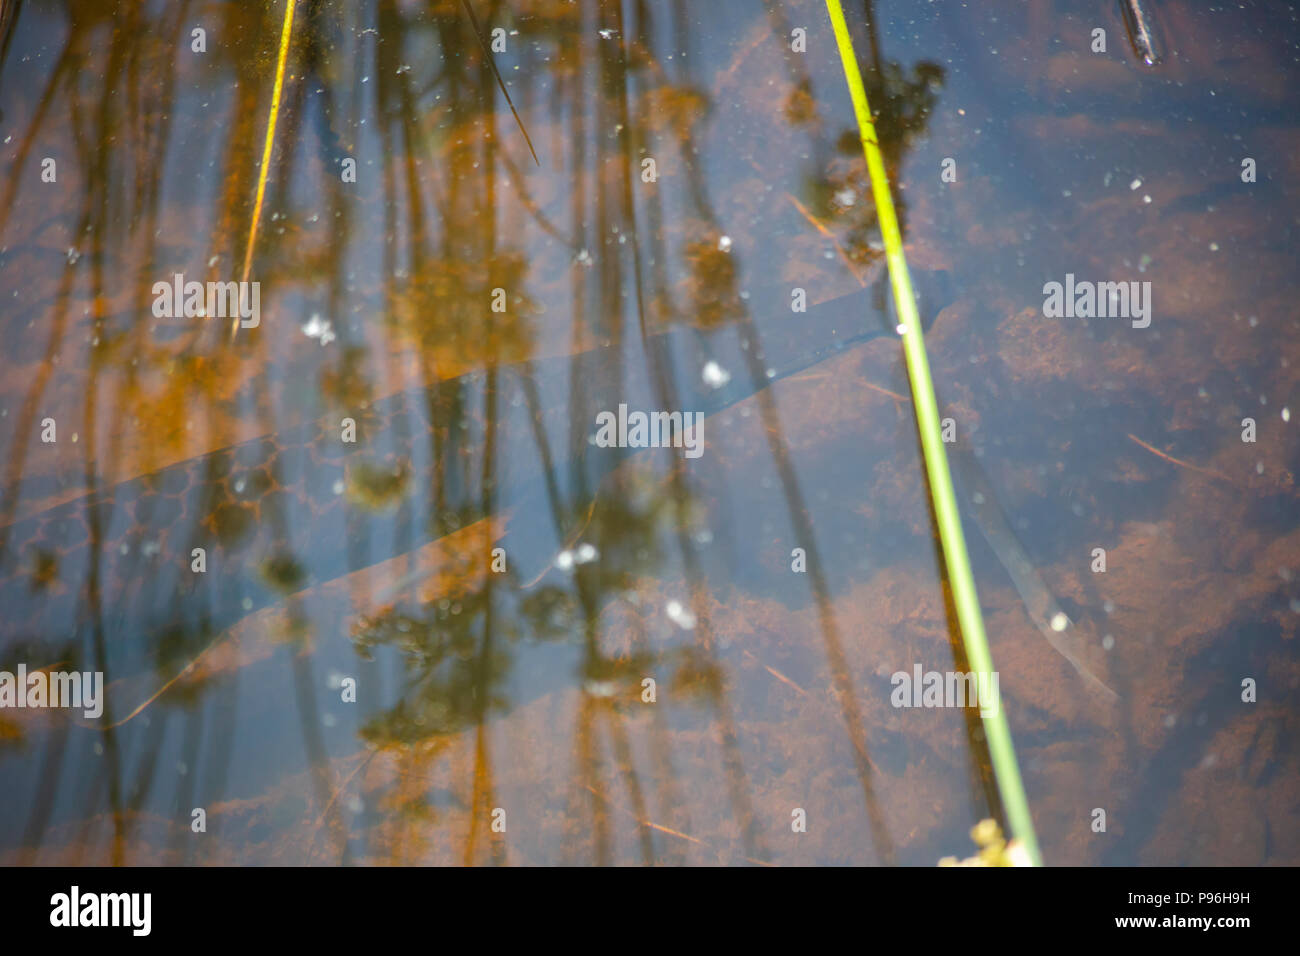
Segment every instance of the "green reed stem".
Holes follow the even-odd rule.
[[[949,580],[969,664],[977,674],[994,672],[941,433],[939,413],[914,295],[903,250],[902,238],[871,113],[840,0],[826,0],[856,117],[883,240],[896,309],[902,321],[902,338],[930,491]],[[1008,724],[999,700],[981,708],[981,717],[997,782],[1012,835],[1021,842],[1036,867],[1043,864]]]

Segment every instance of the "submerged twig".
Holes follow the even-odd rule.
[[[528,133],[515,107],[498,69],[490,48],[485,39],[477,19],[468,0],[461,1],[471,22],[472,28],[482,47],[486,58],[496,79],[498,85],[506,100],[536,164],[540,167],[540,162]]]
[[[861,288],[867,288],[869,284],[860,273],[858,268],[833,232],[815,216],[792,194],[786,193],[786,197],[795,207],[798,211],[817,231],[831,242],[840,258]]]
[[[1130,433],[1128,437],[1137,444],[1160,458],[1178,466],[1186,468],[1195,472],[1227,482],[1231,484],[1236,484],[1233,479],[1222,473],[1195,465],[1172,456],[1159,450]]]
[[[607,805],[622,812],[630,817],[643,827],[667,834],[712,849],[711,845],[705,841],[682,832],[647,820],[642,820],[633,812],[621,806],[589,784],[584,784],[585,788],[598,799]]]

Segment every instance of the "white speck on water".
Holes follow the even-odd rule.
[[[696,623],[695,615],[676,600],[670,600],[666,607],[667,616],[680,627],[685,630],[690,630],[694,628]]]
[[[1115,603],[1108,599],[1103,602],[1103,609],[1107,615],[1113,614],[1115,610]]]
[[[555,566],[561,570],[566,571],[571,570],[574,565],[574,555],[572,551],[566,549],[559,552],[555,559]]]
[[[1165,716],[1163,723],[1166,728],[1173,728],[1177,722],[1177,714],[1172,713]]]
[[[1058,612],[1051,618],[1050,625],[1055,632],[1063,632],[1069,625],[1069,618],[1062,612]]]
[[[241,600],[241,606],[244,611],[251,611],[253,607],[253,602],[251,598],[246,597]]]
[[[598,556],[598,551],[592,544],[583,542],[579,545],[573,555],[573,563],[579,565],[589,563],[596,560]]]
[[[1141,178],[1135,178],[1130,184],[1130,190],[1135,191],[1141,187],[1142,183]]]
[[[1103,649],[1108,651],[1112,650],[1115,644],[1115,640],[1113,636],[1107,633],[1102,640],[1102,645]]]
[[[322,347],[336,338],[330,321],[322,318],[319,313],[313,313],[307,323],[302,326],[303,333],[309,338],[318,339]]]
[[[732,241],[730,237],[726,235],[722,235],[719,239],[718,244],[719,249],[724,252],[729,252],[732,246]]]
[[[608,698],[614,696],[617,690],[617,685],[611,681],[606,681],[586,680],[583,686],[585,691],[592,696],[602,698]]]
[[[834,200],[836,204],[842,207],[850,207],[856,203],[856,193],[851,187],[847,187],[834,194]]]
[[[900,336],[903,336],[906,332],[906,325],[903,323],[901,323],[896,326],[895,332]]]
[[[1219,249],[1219,246],[1217,242],[1211,242],[1208,247],[1210,251],[1215,251],[1216,253]]]
[[[1290,414],[1289,407],[1284,407],[1281,411],[1281,417],[1284,422],[1289,422],[1290,418]]]
[[[715,361],[710,360],[704,367],[702,371],[703,382],[716,390],[726,385],[731,379],[730,373],[717,364]]]
[[[335,481],[332,486],[332,490],[335,495],[343,495],[345,488],[344,483],[341,479]]]

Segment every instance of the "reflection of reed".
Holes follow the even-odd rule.
[[[341,319],[360,296],[350,280],[362,223],[380,224],[377,330],[415,344],[426,381],[448,378],[445,362],[488,369],[482,379],[428,405],[429,435],[399,419],[393,434],[434,463],[424,496],[431,521],[446,515],[458,489],[476,487],[478,517],[512,505],[495,491],[503,460],[535,454],[546,517],[558,543],[583,526],[605,559],[561,584],[530,590],[512,575],[480,574],[460,594],[464,615],[446,625],[426,606],[412,636],[394,614],[376,629],[402,692],[363,728],[370,754],[341,774],[322,729],[321,667],[307,622],[311,593],[286,587],[293,651],[286,656],[290,679],[309,787],[330,862],[370,855],[355,848],[339,793],[363,780],[374,753],[393,752],[399,779],[388,802],[404,833],[393,851],[405,862],[420,862],[430,831],[428,768],[458,742],[472,754],[470,818],[456,845],[463,862],[507,863],[506,842],[488,829],[499,793],[493,718],[506,708],[512,644],[523,634],[549,640],[548,615],[556,607],[573,609],[566,632],[580,649],[569,802],[573,834],[589,827],[591,860],[617,862],[618,819],[635,821],[636,854],[643,863],[686,862],[694,851],[765,863],[768,857],[740,742],[743,728],[716,645],[709,576],[691,540],[692,478],[667,454],[665,485],[646,503],[608,492],[580,427],[570,427],[566,448],[542,426],[542,394],[527,380],[523,399],[534,412],[530,448],[499,444],[498,365],[533,349],[527,314],[483,315],[492,288],[503,286],[522,297],[531,264],[516,237],[528,223],[595,266],[570,265],[574,352],[593,331],[616,342],[640,340],[657,404],[679,408],[682,383],[672,357],[649,332],[693,313],[722,323],[742,316],[739,268],[706,253],[723,229],[698,152],[696,127],[708,100],[680,58],[667,74],[655,38],[688,49],[688,5],[672,4],[663,24],[649,5],[557,4],[543,27],[560,52],[552,72],[521,76],[526,95],[550,93],[553,151],[568,181],[567,222],[531,196],[491,107],[502,84],[478,29],[446,10],[409,17],[391,0],[358,7],[305,3],[290,56],[301,73],[285,85],[275,174],[267,181],[266,214],[299,210],[294,173],[311,165],[310,145],[328,154],[340,137],[330,126],[367,121],[374,135],[355,144],[380,153],[377,194],[383,210],[367,220],[325,157],[319,213],[334,225],[322,248],[302,251],[263,220],[254,262],[268,284],[322,283],[328,313]],[[138,232],[145,263],[131,276],[136,316],[147,316],[176,86],[174,62],[158,76],[139,69],[136,36],[152,33],[180,46],[190,4],[180,4],[152,25],[139,18],[113,33],[100,101],[73,121],[87,183],[75,235],[90,235],[92,289],[97,301],[112,298],[109,252]],[[104,343],[90,352],[82,415],[85,489],[103,489],[112,470],[130,471],[122,433],[109,422],[148,402],[137,376],[196,355],[219,370],[210,379],[182,380],[184,407],[225,441],[217,380],[240,380],[263,433],[277,432],[277,343],[270,335],[246,336],[237,350],[216,350],[201,326],[170,350],[152,342],[147,321],[103,329]],[[738,846],[715,846],[694,835],[666,707],[651,708],[648,766],[639,766],[627,712],[586,685],[620,682],[676,664],[700,677]],[[213,49],[237,78],[226,138],[214,150],[214,225],[200,252],[209,278],[227,266],[256,213],[250,207],[261,119],[272,83],[265,60]],[[176,784],[167,808],[179,820],[168,835],[173,854],[195,854],[184,825],[190,807],[219,800],[234,762],[233,713],[241,676],[239,667],[227,678],[176,691],[154,706],[180,710],[182,753],[207,760]],[[106,800],[112,819],[111,862],[132,862],[134,829],[157,795],[170,719],[155,718],[104,732],[105,759],[91,773],[82,852],[89,855],[99,803]],[[688,646],[655,653],[638,630],[630,652],[611,653],[600,612],[669,560],[655,551],[663,531],[672,543],[697,624]],[[806,542],[826,652],[857,762],[879,853],[891,856],[871,789],[868,755],[828,592],[772,400],[755,375],[774,456],[800,540]],[[79,270],[69,265],[60,278],[46,353],[19,413],[0,512],[0,555],[18,500],[29,436],[57,358],[66,361],[71,293]],[[341,320],[342,357],[321,383],[329,399],[347,408],[371,398],[374,382],[401,379],[398,350],[378,355]],[[48,830],[52,793],[68,784],[68,760],[80,750],[64,728],[47,736],[24,841],[33,861]],[[666,189],[639,190],[637,162],[646,149],[676,151],[683,161],[689,235],[676,236]],[[70,50],[103,22],[77,22],[18,145],[21,169],[76,71]],[[86,581],[89,655],[110,681],[113,599],[97,559]],[[327,55],[334,32],[355,35],[375,27],[373,83],[342,89]],[[196,627],[148,648],[161,680],[223,639],[200,612]],[[590,422],[596,398],[577,360],[570,365],[568,422]],[[451,51],[428,86],[403,62],[415,44]],[[257,33],[269,14],[242,4],[222,7],[223,30]],[[268,495],[258,517],[281,541],[295,540],[294,516]],[[681,121],[665,128],[646,106],[651,92],[678,95]],[[459,451],[460,428],[472,419],[484,445],[474,475]],[[162,120],[147,119],[138,92],[145,76],[161,85]],[[348,525],[348,570],[358,570],[371,542]],[[136,148],[109,154],[114,129],[147,129]],[[692,269],[686,301],[674,303],[674,258]],[[93,513],[90,534],[96,555],[111,545],[109,528]],[[124,181],[133,189],[130,216],[120,216],[113,188]],[[430,116],[454,131],[430,154]],[[353,607],[377,604],[368,583],[356,583]],[[566,840],[562,853],[585,863],[586,839]],[[14,202],[15,176],[0,199],[0,230]],[[408,554],[420,538],[408,525],[395,546]],[[612,26],[617,39],[598,39],[592,21]],[[619,366],[610,379],[616,389],[636,371]],[[624,327],[633,293],[638,327]],[[137,357],[142,371],[113,374]],[[799,72],[794,85],[810,94],[809,77]],[[279,471],[275,483],[303,479]]]

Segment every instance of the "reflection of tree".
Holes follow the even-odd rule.
[[[869,62],[864,65],[863,78],[888,176],[901,228],[906,229],[907,206],[905,195],[898,190],[902,161],[916,140],[926,134],[931,111],[946,77],[942,65],[929,61],[920,61],[909,68],[895,60],[883,59],[875,14],[869,0],[864,1],[864,17],[868,42],[855,47],[869,51]],[[869,182],[856,127],[849,123],[834,137],[835,159],[827,158],[805,185],[806,202],[813,212],[842,230],[841,242],[852,262],[868,264],[881,256],[874,204],[869,201]]]
[[[701,126],[719,112],[681,57],[669,64],[665,49],[688,49],[688,5],[539,2],[519,24],[522,69],[507,77],[520,112],[550,110],[550,153],[539,135],[543,164],[560,165],[566,199],[547,203],[529,195],[531,164],[501,103],[495,73],[456,1],[413,7],[377,0],[364,4],[305,3],[292,50],[293,63],[254,268],[266,303],[279,292],[302,291],[334,322],[339,341],[319,368],[319,391],[330,410],[355,410],[397,377],[396,358],[373,348],[385,339],[416,350],[429,382],[470,368],[488,371],[429,390],[429,432],[398,420],[393,435],[435,462],[425,494],[435,533],[451,532],[503,507],[495,486],[502,460],[530,456],[541,463],[535,487],[559,543],[581,532],[600,560],[533,582],[513,574],[473,576],[454,598],[403,600],[352,629],[359,654],[398,662],[404,682],[396,699],[370,716],[360,734],[369,747],[398,752],[411,769],[428,762],[442,738],[475,731],[474,827],[466,838],[471,860],[493,794],[491,720],[525,702],[509,698],[521,646],[580,645],[577,671],[526,683],[528,697],[580,685],[569,807],[576,834],[592,819],[592,859],[612,860],[608,801],[600,791],[603,739],[632,805],[643,860],[686,858],[645,826],[655,787],[679,828],[689,826],[662,711],[652,716],[650,779],[637,771],[622,708],[647,673],[666,674],[672,698],[700,705],[723,747],[726,785],[746,857],[763,858],[723,662],[718,656],[708,613],[709,575],[690,539],[697,492],[677,460],[663,456],[663,479],[649,488],[615,481],[573,427],[566,446],[540,426],[525,444],[503,445],[497,435],[497,365],[527,359],[534,347],[538,263],[522,237],[529,224],[551,239],[542,261],[568,267],[575,352],[595,336],[621,344],[641,342],[658,406],[678,409],[686,386],[664,341],[648,334],[690,318],[705,337],[735,324],[753,333],[742,298],[743,263],[719,242],[725,231],[698,155]],[[29,434],[56,366],[86,367],[84,481],[92,490],[130,453],[107,418],[142,421],[152,437],[141,471],[185,455],[190,445],[175,408],[217,436],[229,432],[232,406],[246,401],[266,434],[277,431],[284,390],[268,370],[282,367],[270,336],[243,337],[230,349],[213,322],[170,336],[149,319],[150,284],[172,266],[216,279],[242,257],[266,109],[276,10],[240,3],[220,5],[211,34],[257,40],[211,44],[207,73],[213,87],[233,90],[216,108],[224,128],[201,175],[206,190],[176,198],[164,188],[167,170],[192,168],[173,132],[183,82],[174,50],[183,48],[194,5],[169,6],[156,16],[133,4],[122,22],[73,2],[65,42],[18,145],[17,170],[27,170],[52,117],[68,114],[85,188],[68,231],[86,239],[83,259],[62,269],[46,317],[47,349],[17,417],[16,436]],[[293,698],[318,804],[335,807],[330,756],[320,730],[317,669],[300,586],[309,556],[287,546],[264,558],[263,573],[289,603]],[[114,862],[124,862],[132,814],[145,806],[158,774],[155,755],[167,721],[130,723],[103,735],[107,758],[88,789],[88,818],[105,796],[114,815]],[[617,651],[601,631],[600,611],[677,562],[698,627],[677,647],[652,652],[641,634]],[[860,258],[869,257],[870,203],[840,208],[830,198],[863,178],[851,164],[829,157],[810,79],[799,64],[784,113],[812,139],[819,165],[808,191]],[[891,167],[925,126],[939,68],[888,63],[867,75]],[[188,682],[153,705],[183,713],[187,753],[213,732],[206,780],[222,782],[231,760],[230,716],[240,683],[232,678]],[[161,683],[224,636],[230,608],[139,638]],[[97,566],[90,570],[86,640],[60,649],[115,678],[113,596]],[[675,150],[683,158],[685,218],[677,221],[661,189],[639,189],[640,157]],[[358,512],[411,494],[410,473],[356,467],[348,504]],[[0,558],[19,500],[27,445],[15,438],[0,491]],[[591,422],[597,397],[576,361],[567,388],[569,422]],[[46,743],[37,795],[62,785],[70,746],[57,734]],[[90,94],[78,85],[80,56],[108,32],[102,81]],[[485,447],[473,473],[456,454],[455,429],[474,418]],[[374,172],[370,191],[344,189],[337,173],[342,149]],[[259,519],[283,542],[295,541],[291,515],[267,495]],[[89,352],[81,356],[75,284],[90,275]],[[404,793],[394,806],[422,825],[432,811],[418,794]],[[0,194],[0,231],[14,231],[15,175]],[[31,846],[45,833],[47,801],[37,801],[26,829]],[[178,811],[195,800],[197,770],[173,791]],[[207,226],[196,239],[176,235],[177,211]],[[406,528],[392,547],[404,554],[423,541],[426,529]],[[110,524],[93,524],[95,550],[111,552]],[[495,288],[508,290],[506,313],[488,310]],[[535,390],[526,397],[539,422],[545,409]],[[485,23],[499,23],[503,8],[480,8]],[[632,371],[619,366],[611,375],[615,389]],[[780,423],[766,403],[769,431],[779,436]],[[791,513],[803,510],[797,488],[790,489]],[[580,859],[585,837],[565,848]]]

